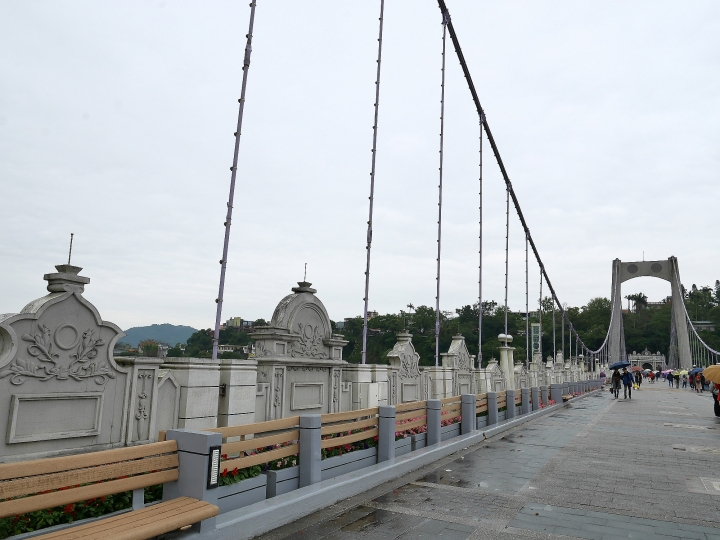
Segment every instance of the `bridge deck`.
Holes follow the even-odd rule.
[[[453,455],[428,467],[262,536],[262,540],[299,539],[443,539],[579,538],[594,539],[627,538],[667,539],[720,539],[720,419],[715,419],[709,394],[698,395],[690,391],[670,389],[659,383],[635,392],[632,400],[613,400],[607,391],[589,397],[558,412]]]

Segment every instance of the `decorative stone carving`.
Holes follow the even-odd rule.
[[[390,365],[399,369],[398,377],[402,380],[420,378],[419,359],[419,354],[416,352],[412,343],[412,334],[405,332],[399,332],[397,335],[397,341],[392,350],[386,354],[390,362]]]
[[[124,335],[116,325],[103,321],[95,307],[83,297],[84,288],[91,280],[79,275],[81,268],[70,265],[57,265],[57,272],[44,275],[49,294],[29,303],[17,314],[0,314],[0,439],[0,462],[16,459],[32,459],[62,453],[110,448],[126,444],[127,419],[129,414],[129,392],[130,382],[128,370],[118,365],[112,357],[112,350],[116,341]]]
[[[331,322],[324,306],[309,282],[299,282],[297,287],[292,287],[292,293],[279,302],[268,325],[253,328],[251,337],[255,342],[255,359],[258,363],[258,382],[269,382],[270,386],[268,411],[273,418],[280,418],[299,413],[325,413],[339,411],[342,398],[340,385],[343,380],[342,370],[347,364],[342,358],[342,348],[348,343],[341,335],[333,334]]]

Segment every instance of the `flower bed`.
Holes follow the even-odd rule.
[[[402,429],[396,430],[395,435],[395,441],[414,435],[418,435],[422,433],[426,433],[427,429],[427,424],[408,429]],[[397,422],[398,425],[407,424],[421,420],[424,417],[419,416],[417,417],[404,420]]]
[[[227,454],[222,454],[220,466],[221,470],[219,481],[219,486],[225,486],[234,484],[250,478],[256,477],[263,472],[270,470],[278,470],[298,465],[298,455],[291,455],[265,463],[241,469],[235,468],[232,471],[222,467],[222,462],[231,459],[235,459],[237,456],[229,458]],[[292,444],[292,441],[283,443],[259,448],[245,455],[259,454],[287,446]]]
[[[377,447],[378,443],[378,435],[354,442],[327,448],[323,448],[321,451],[321,459],[325,459],[331,457],[340,456],[349,452]],[[361,428],[338,433],[323,435],[322,438],[324,440],[342,437],[375,429],[371,426]]]
[[[462,420],[460,416],[455,416],[457,417],[450,418],[443,420],[441,420],[441,427],[443,427],[454,424],[458,423]]]
[[[69,524],[82,519],[98,517],[114,512],[131,508],[132,504],[132,491],[121,493],[74,503],[45,510],[41,510],[11,517],[0,518],[0,540],[15,535],[32,532],[49,527],[64,524]],[[145,488],[145,504],[162,500],[162,484]],[[57,490],[52,490],[41,492],[46,493],[64,490],[69,488],[61,488]]]

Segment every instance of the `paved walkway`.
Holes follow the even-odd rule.
[[[629,400],[614,400],[608,390],[585,398],[560,411],[455,454],[430,466],[262,536],[263,540],[435,539],[440,540],[540,538],[549,539],[572,538],[599,539],[631,538],[654,539],[720,539],[720,419],[714,418],[710,395],[672,389],[662,384],[646,385]]]

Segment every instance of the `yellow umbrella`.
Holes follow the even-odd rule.
[[[702,375],[705,377],[706,381],[709,381],[720,384],[720,365],[713,365],[703,370]]]
[[[679,370],[675,370],[673,373],[673,375],[680,375],[680,371]]]
[[[686,375],[688,374],[688,370],[681,370],[679,373],[679,375]]]

